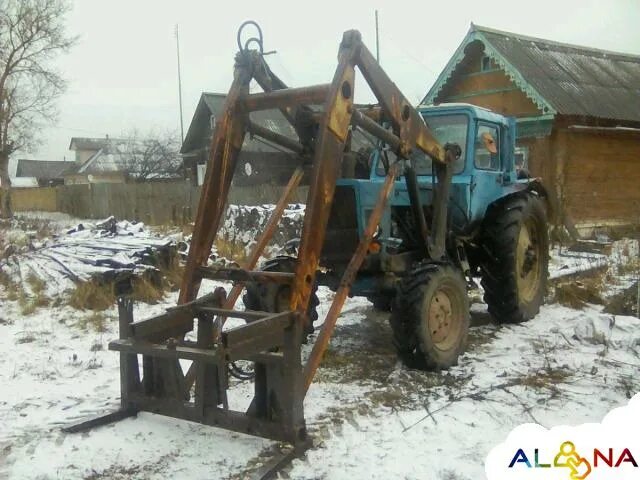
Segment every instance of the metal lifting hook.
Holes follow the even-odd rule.
[[[240,52],[244,52],[248,50],[249,46],[253,43],[257,43],[260,54],[264,56],[265,55],[276,53],[276,51],[264,52],[263,43],[263,34],[261,28],[256,21],[251,20],[247,20],[241,24],[238,30],[237,37],[237,44]],[[257,37],[255,36],[249,38],[242,44],[242,35],[244,28],[250,25],[253,25],[257,31],[258,35]]]

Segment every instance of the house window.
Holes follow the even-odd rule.
[[[515,147],[515,165],[516,171],[521,170],[528,170],[528,155],[529,157],[528,147]]]
[[[491,63],[491,59],[489,56],[485,55],[481,58],[481,71],[487,71],[492,69]]]
[[[529,159],[529,151],[528,147],[516,147],[514,154],[514,165],[516,174],[518,179],[525,179],[530,177],[528,161]]]

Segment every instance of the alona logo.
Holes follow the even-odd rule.
[[[505,442],[495,447],[487,456],[485,467],[488,480],[555,480],[596,480],[613,479],[617,480],[640,479],[640,394],[636,394],[626,407],[616,409],[607,414],[601,424],[584,424],[576,427],[562,426],[554,427],[549,430],[537,424],[528,424],[522,425],[513,430]]]

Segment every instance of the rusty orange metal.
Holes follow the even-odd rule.
[[[212,140],[208,165],[202,189],[201,198],[198,207],[192,240],[187,259],[179,297],[180,304],[194,300],[197,295],[200,283],[196,268],[206,264],[223,214],[238,155],[244,141],[246,117],[238,109],[239,99],[248,94],[251,75],[246,66],[241,64],[236,66],[233,83],[224,104],[222,116],[216,127]]]
[[[369,248],[381,219],[386,204],[394,186],[394,181],[398,171],[398,164],[396,163],[389,169],[375,206],[370,216],[362,238],[341,279],[339,287],[336,292],[330,308],[327,314],[304,369],[304,387],[306,392],[311,384],[332,336],[338,318],[353,282]]]

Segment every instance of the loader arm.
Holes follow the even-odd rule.
[[[331,83],[309,87],[290,89],[271,71],[261,54],[254,50],[241,50],[236,57],[236,78],[228,94],[222,121],[218,122],[212,140],[208,172],[232,172],[235,167],[238,139],[242,139],[247,130],[301,155],[312,156],[312,172],[291,303],[292,310],[302,313],[306,311],[325,235],[326,226],[350,126],[354,125],[387,142],[400,158],[407,159],[416,147],[435,161],[438,179],[443,188],[447,182],[446,165],[455,158],[453,153],[448,157],[444,147],[435,139],[420,115],[380,66],[362,40],[360,32],[351,30],[344,33],[338,55],[339,63]],[[191,301],[196,297],[200,279],[196,268],[205,264],[217,232],[231,181],[231,177],[212,174],[206,176],[196,218],[192,242],[180,294],[180,303]],[[247,120],[249,112],[278,107],[299,135],[299,143],[293,146],[290,139],[280,138]],[[377,121],[370,120],[368,111],[359,112],[354,108],[353,99],[356,67],[361,72],[380,104],[375,116]],[[431,230],[431,238],[425,238],[425,244],[443,245],[442,217],[446,219],[446,210],[435,218]],[[253,77],[263,89],[264,93],[248,94],[248,84]],[[311,109],[308,105],[323,105],[323,110],[319,113]],[[382,121],[391,125],[391,132],[381,126]],[[434,257],[440,257],[444,248],[439,248]],[[237,148],[224,148],[230,144]]]

